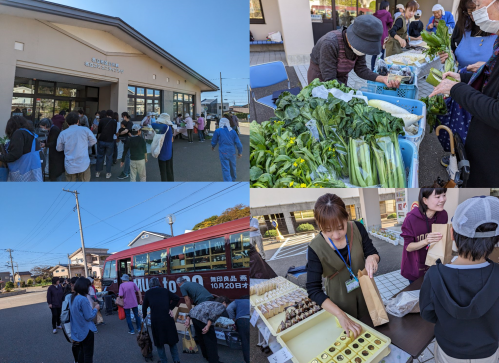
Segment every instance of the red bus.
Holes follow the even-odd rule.
[[[140,246],[115,253],[107,258],[102,273],[103,290],[118,294],[122,274],[128,274],[131,281],[134,281],[142,292],[149,290],[149,278],[158,277],[164,287],[181,296],[180,290],[175,282],[178,277],[183,276],[189,281],[197,282],[202,285],[213,294],[226,296],[231,299],[239,298],[245,295],[249,295],[249,247],[250,243],[249,230],[249,216],[240,219]]]

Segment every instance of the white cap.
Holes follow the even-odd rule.
[[[432,8],[432,12],[440,10],[441,10],[443,14],[445,11],[442,5],[440,4],[435,4]]]
[[[490,196],[481,196],[468,199],[459,205],[458,206],[452,220],[452,226],[454,231],[460,235],[471,238],[482,238],[499,236],[499,198]],[[498,225],[495,231],[487,232],[476,232],[476,229],[481,225],[486,223],[494,223]]]
[[[403,9],[404,10],[405,9],[404,5],[400,4],[398,4],[397,3],[396,8]]]
[[[185,117],[190,117],[189,113],[187,113],[186,112]]]
[[[422,11],[421,10],[417,10],[415,13],[415,16],[419,16],[419,18],[422,14]]]

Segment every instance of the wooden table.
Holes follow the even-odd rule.
[[[362,322],[372,327],[379,332],[389,337],[394,345],[408,353],[414,358],[419,357],[427,346],[430,344],[434,337],[434,324],[426,321],[421,318],[420,314],[412,313],[400,318],[389,314],[389,323],[379,326],[374,328],[370,316],[367,316],[361,319]],[[398,293],[406,291],[420,290],[423,282],[424,277],[423,276]]]

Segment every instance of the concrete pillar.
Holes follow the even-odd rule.
[[[11,64],[7,64],[1,63],[2,71],[0,74],[0,135],[4,135],[5,127],[10,117],[11,113],[12,100],[16,66],[15,63]]]
[[[162,108],[164,113],[165,112],[170,115],[171,120],[175,119],[176,115],[173,114],[174,110],[173,109],[173,91],[165,90],[163,92],[163,104]]]
[[[310,54],[314,45],[312,25],[311,21],[309,1],[301,0],[278,0],[279,10],[282,28],[282,32],[284,45],[288,66],[292,66],[302,64],[309,64],[310,60]]]
[[[110,87],[110,106],[113,111],[118,112],[119,116],[123,112],[127,111],[128,89],[128,80],[120,78],[119,83],[112,83]]]
[[[379,204],[379,196],[377,188],[360,188],[359,191],[360,202],[362,211],[362,216],[364,219],[366,230],[373,226],[377,226],[381,225],[381,220]]]
[[[293,219],[290,212],[285,212],[283,213],[287,229],[289,234],[294,234],[296,233],[294,228]]]

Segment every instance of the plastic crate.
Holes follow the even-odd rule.
[[[407,178],[407,188],[419,188],[419,180],[418,176],[419,172],[419,159],[418,150],[415,144],[405,139],[399,138],[399,144],[401,151],[402,156],[406,169],[409,168],[409,174]]]
[[[413,114],[419,115],[423,115],[423,118],[418,122],[419,129],[417,135],[407,135],[399,137],[413,142],[418,149],[421,142],[424,136],[426,127],[426,105],[422,102],[418,100],[407,99],[366,92],[363,92],[362,94],[368,98],[368,100],[373,99],[382,100],[388,102],[405,109]]]
[[[399,88],[388,88],[385,84],[378,82],[371,81],[367,81],[367,86],[368,92],[372,93],[379,94],[410,99],[416,99],[418,95],[417,78],[418,77],[414,77],[414,84],[409,85],[407,84],[401,84]],[[415,72],[415,67],[409,66],[412,72]],[[392,65],[387,65],[389,69]]]

